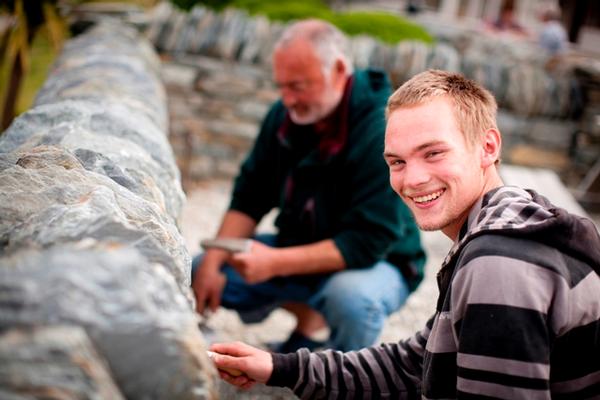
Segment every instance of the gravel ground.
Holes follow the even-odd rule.
[[[403,308],[390,316],[381,334],[379,342],[392,342],[409,336],[422,327],[433,312],[437,298],[437,289],[435,275],[452,242],[439,232],[424,232],[422,238],[428,257],[425,280],[411,296]],[[228,205],[231,186],[229,181],[206,181],[189,191],[186,204],[182,212],[181,229],[187,246],[191,254],[196,254],[199,250],[199,241],[205,238],[213,237],[219,227],[220,219]],[[263,348],[265,343],[285,340],[295,325],[294,318],[284,310],[277,310],[261,323],[253,324],[243,324],[235,312],[221,308],[206,320],[206,324],[214,334],[206,335],[207,341],[223,341],[238,340]],[[278,399],[295,398],[288,392],[260,387],[244,393],[237,392],[224,383],[221,389],[221,398],[239,398],[258,399],[265,398]],[[272,231],[274,214],[270,214],[259,226],[260,231]],[[325,337],[327,331],[320,333]]]
[[[437,297],[436,272],[451,244],[450,240],[438,232],[424,232],[422,237],[428,256],[425,280],[409,298],[406,305],[388,319],[380,338],[382,342],[395,341],[410,335],[422,327],[433,311]],[[184,207],[181,228],[190,253],[195,255],[199,250],[198,242],[202,239],[213,237],[217,230],[220,220],[228,204],[231,185],[228,181],[208,181],[193,189],[188,195],[187,205]],[[220,309],[208,319],[207,325],[215,331],[219,340],[241,340],[253,345],[264,346],[265,342],[284,340],[294,327],[294,319],[285,310],[275,311],[265,321],[255,324],[243,324],[234,312],[224,309]],[[273,231],[272,223],[274,215],[270,214],[258,228],[263,231]]]

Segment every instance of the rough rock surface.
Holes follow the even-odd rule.
[[[84,327],[99,354],[107,360],[111,373],[126,398],[145,399],[210,399],[216,394],[213,385],[215,371],[205,353],[205,344],[197,326],[198,321],[187,300],[180,292],[173,277],[162,265],[150,263],[135,250],[123,248],[118,244],[102,245],[89,238],[74,245],[54,246],[46,250],[24,250],[3,258],[0,270],[0,331],[17,326],[33,327],[58,324]],[[32,351],[32,357],[44,358],[45,354]],[[79,357],[75,348],[71,357]]]
[[[85,332],[82,328],[70,326],[54,326],[50,327],[24,328],[12,328],[0,337],[0,398],[7,400],[22,400],[35,398],[52,399],[105,399],[120,400],[125,399],[109,375],[106,363],[97,353]]]
[[[16,120],[2,136],[0,143],[0,152],[10,152],[42,145],[58,145],[80,154],[91,151],[102,154],[104,160],[100,166],[96,160],[88,154],[84,167],[112,177],[119,183],[145,198],[156,203],[174,219],[179,216],[184,199],[179,174],[167,137],[168,121],[164,88],[160,79],[160,61],[148,41],[142,39],[133,28],[126,27],[113,21],[96,26],[92,31],[67,42],[63,51],[53,67],[48,79],[37,96],[34,107]],[[112,164],[118,165],[121,170],[116,172]]]
[[[207,358],[190,287],[190,257],[177,226],[184,198],[178,171],[167,137],[168,126],[164,90],[158,75],[159,63],[149,44],[132,29],[112,21],[101,24],[68,42],[31,110],[18,118],[0,138],[0,343],[31,341],[30,351],[20,351],[0,363],[12,391],[0,392],[0,398],[116,398],[147,399],[214,399],[217,395],[215,368]],[[28,339],[24,334],[7,335],[22,327],[37,333],[57,324],[85,331],[90,343],[74,346],[67,334],[62,348],[55,334],[40,334]],[[107,376],[90,377],[89,388],[79,384],[87,375],[77,374],[77,360],[87,360],[94,350],[105,363]],[[14,373],[33,360],[40,361],[39,370],[33,369],[17,384]],[[73,372],[73,387],[60,376]],[[65,357],[74,361],[73,367],[60,364]],[[56,374],[56,382],[38,380]]]
[[[19,152],[16,164],[0,171],[0,216],[0,255],[12,252],[17,249],[35,244],[42,247],[89,238],[135,247],[152,262],[160,263],[168,268],[176,278],[183,293],[188,292],[190,283],[190,257],[186,250],[180,233],[170,219],[163,214],[155,204],[145,200],[103,175],[86,170],[76,156],[63,148],[52,146],[40,146],[29,151]]]
[[[183,200],[183,193],[179,184],[179,173],[176,167],[171,149],[164,132],[144,114],[137,114],[127,106],[109,99],[95,100],[72,100],[68,99],[37,106],[19,117],[3,135],[0,144],[0,152],[9,152],[31,148],[41,145],[54,145],[66,148],[83,155],[86,150],[102,154],[106,164],[118,165],[122,171],[115,175],[96,167],[94,162],[86,161],[84,165],[89,169],[106,175],[112,178],[118,183],[147,199],[156,203],[174,219],[179,215]],[[118,180],[121,175],[133,175],[137,183],[134,185],[124,179]]]

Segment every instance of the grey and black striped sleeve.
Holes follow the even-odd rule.
[[[506,398],[549,398],[550,360],[550,348],[554,335],[548,321],[555,319],[547,313],[554,308],[563,309],[561,302],[569,298],[567,281],[553,265],[539,264],[544,260],[553,260],[556,265],[561,263],[561,255],[554,249],[520,239],[489,235],[473,240],[465,250],[461,265],[457,272],[451,288],[452,293],[453,325],[459,344],[457,358],[457,391],[461,395],[473,394]]]
[[[385,344],[347,353],[329,350],[321,352],[310,353],[307,349],[302,349],[293,354],[273,354],[274,372],[267,384],[274,386],[285,386],[291,388],[301,399],[366,399],[377,398],[402,399],[417,398],[420,394],[423,354],[432,323],[432,318],[423,330],[406,340],[396,343]]]

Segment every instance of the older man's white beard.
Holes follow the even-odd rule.
[[[311,109],[306,113],[300,114],[292,108],[288,110],[291,119],[295,124],[300,125],[307,125],[315,123],[321,119],[320,113],[316,113],[319,110]]]
[[[328,94],[319,105],[314,105],[307,109],[305,113],[300,114],[292,107],[288,109],[291,120],[296,124],[301,125],[307,125],[315,123],[329,116],[337,107],[340,102],[344,92],[336,93],[332,90],[325,93]]]

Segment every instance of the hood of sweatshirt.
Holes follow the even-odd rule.
[[[503,186],[492,190],[482,197],[478,203],[472,209],[466,222],[462,228],[458,239],[447,256],[443,265],[447,264],[450,260],[468,241],[482,234],[499,234],[517,237],[521,237],[543,243],[556,248],[568,255],[586,263],[600,275],[600,236],[596,227],[591,220],[571,213],[562,208],[554,206],[548,199],[532,190],[527,190],[511,186]]]

